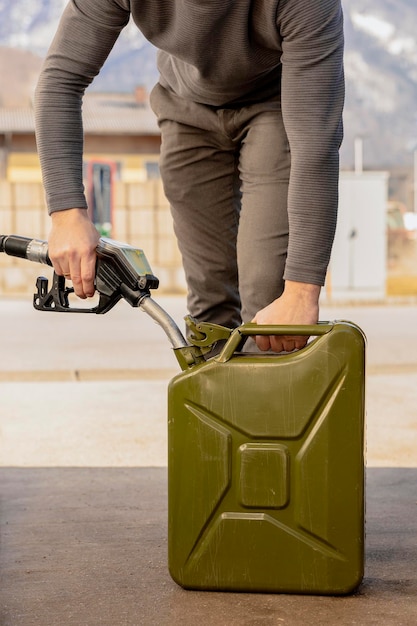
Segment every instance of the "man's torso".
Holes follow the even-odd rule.
[[[277,25],[277,0],[131,0],[129,4],[133,19],[141,31],[158,49],[158,66],[161,76],[161,83],[179,95],[192,100],[218,106],[234,102],[244,103],[256,101],[279,94],[280,88],[280,70],[281,42]]]

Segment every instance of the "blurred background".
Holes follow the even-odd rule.
[[[417,42],[414,26],[417,22],[417,4],[410,0],[343,0],[346,39],[345,58],[346,82],[345,137],[341,152],[340,215],[332,259],[323,296],[327,301],[380,302],[392,298],[414,298],[417,294]],[[160,140],[157,124],[149,106],[148,94],[158,77],[154,49],[131,23],[123,32],[99,76],[86,93],[84,108],[85,147],[85,184],[93,219],[101,232],[144,249],[154,271],[160,279],[161,289],[169,293],[182,293],[185,289],[180,258],[173,233],[168,205],[164,197],[158,167]],[[42,61],[67,0],[0,0],[0,232],[46,238],[49,230],[35,141],[33,111],[33,94]],[[38,269],[1,254],[0,261],[0,295],[14,296],[31,292]]]

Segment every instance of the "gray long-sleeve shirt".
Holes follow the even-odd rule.
[[[48,53],[37,86],[35,104],[37,141],[49,211],[86,206],[82,177],[83,138],[81,104],[83,92],[100,70],[121,31],[132,18],[145,37],[158,48],[158,66],[161,84],[184,98],[219,107],[258,101],[281,94],[282,113],[291,151],[291,169],[288,204],[290,234],[285,276],[287,280],[323,284],[333,242],[337,211],[339,162],[338,153],[342,136],[342,114],[344,95],[343,62],[343,18],[340,0],[70,0]]]

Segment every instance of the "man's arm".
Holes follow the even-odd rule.
[[[35,93],[36,136],[49,214],[53,215],[51,233],[49,239],[49,255],[58,274],[70,274],[77,296],[85,297],[94,293],[93,272],[95,265],[95,248],[99,237],[87,214],[87,205],[83,184],[83,131],[81,109],[84,91],[101,69],[121,30],[129,21],[128,0],[85,0],[81,3],[69,2],[63,14],[56,34],[44,62]]]
[[[284,278],[288,280],[323,285],[328,265],[335,232],[338,202],[339,150],[343,135],[342,116],[344,99],[343,50],[343,18],[340,0],[282,0],[279,4],[279,26],[282,39],[282,113],[291,153],[291,168],[288,198],[289,236],[288,253]]]
[[[253,321],[260,324],[315,324],[318,320],[320,291],[325,279],[335,232],[338,202],[339,150],[343,134],[342,117],[344,98],[343,54],[343,18],[340,0],[280,0],[278,12],[278,26],[282,40],[282,113],[291,153],[291,168],[288,197],[289,241],[285,273],[285,288],[282,296],[257,313]],[[257,344],[261,350],[288,351],[303,347],[308,337],[256,337]]]

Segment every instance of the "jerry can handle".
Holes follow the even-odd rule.
[[[324,322],[320,322],[315,325],[260,325],[253,323],[243,324],[235,329],[231,334],[223,349],[215,360],[219,362],[225,362],[231,359],[236,350],[239,348],[243,338],[248,336],[267,335],[305,336],[321,336],[330,332],[335,324]]]

